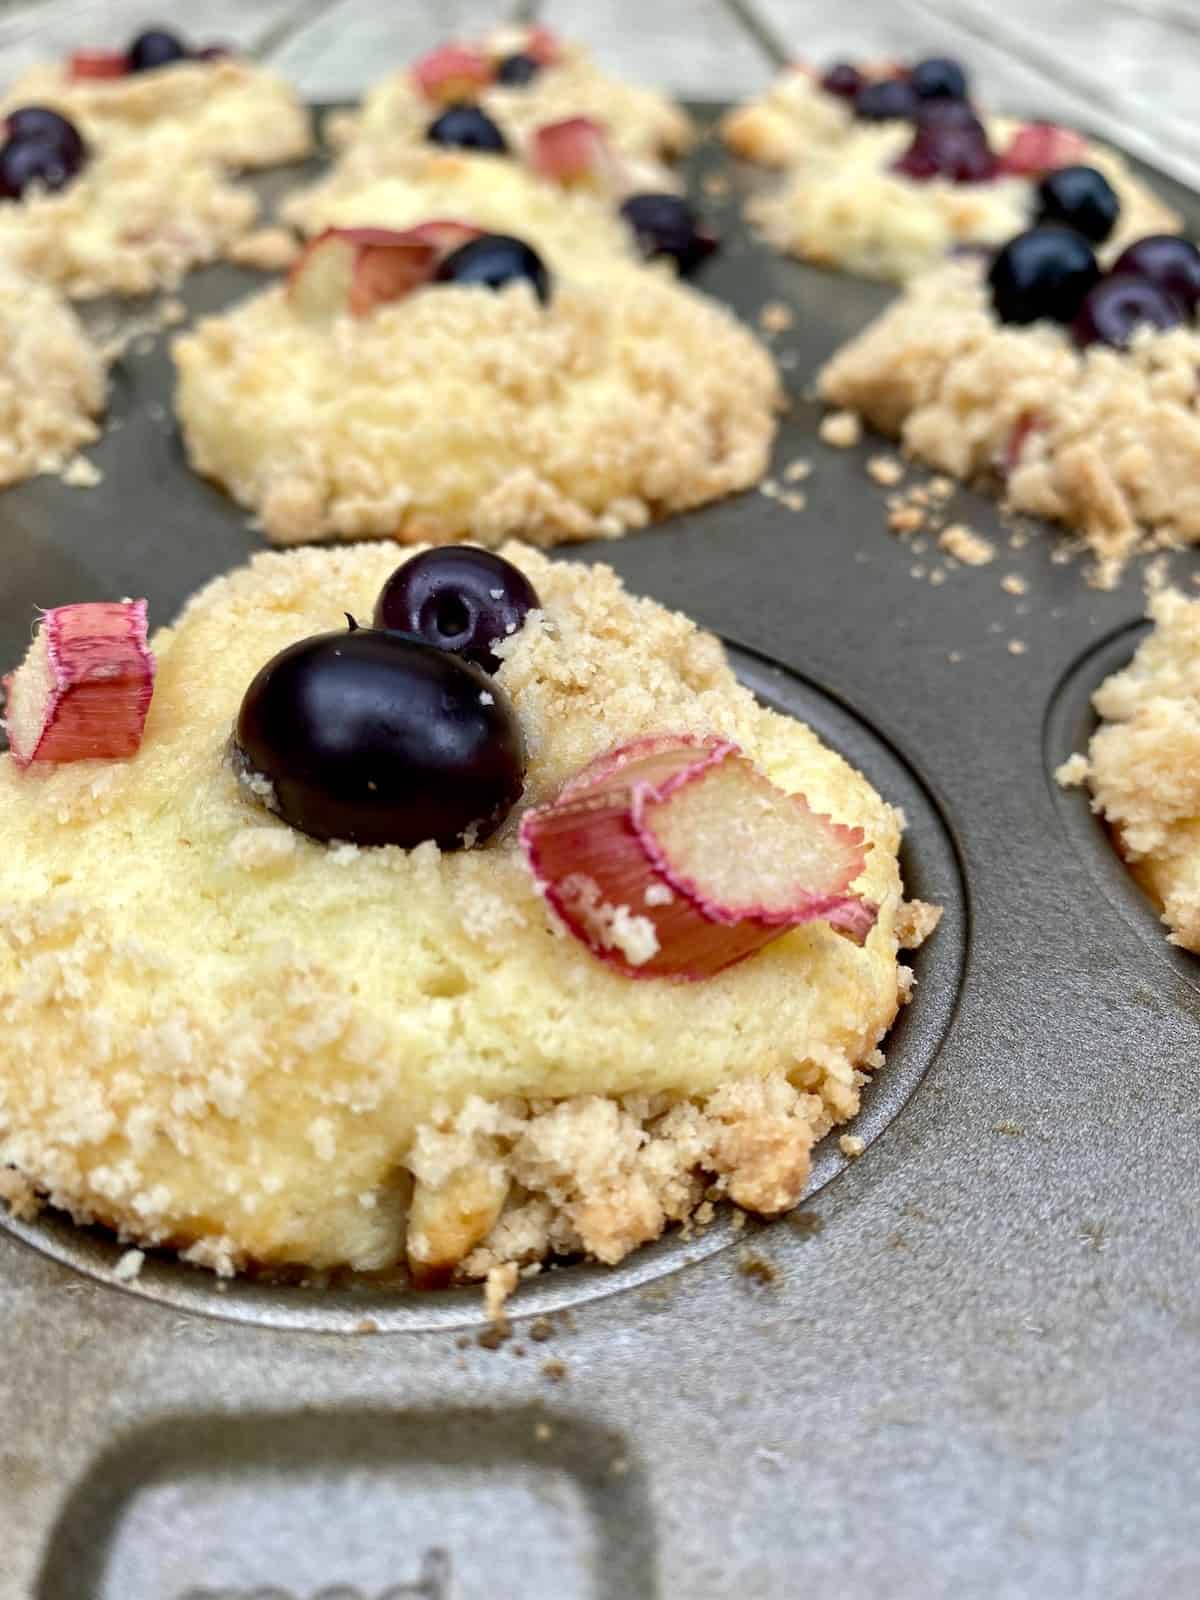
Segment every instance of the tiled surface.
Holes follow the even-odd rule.
[[[85,41],[102,45],[122,42],[151,17],[176,17],[189,33],[227,39],[279,66],[313,99],[350,98],[383,72],[448,34],[476,29],[493,17],[538,11],[554,26],[591,41],[599,57],[612,68],[697,98],[727,98],[751,92],[770,77],[773,55],[802,55],[818,61],[839,54],[951,50],[970,59],[982,95],[993,105],[1086,123],[1189,182],[1200,182],[1200,6],[1189,0],[953,0],[862,0],[850,7],[821,0],[534,0],[411,0],[390,7],[364,0],[212,0],[197,12],[140,0],[42,0],[9,5],[0,0],[0,77],[7,78],[30,61]]]

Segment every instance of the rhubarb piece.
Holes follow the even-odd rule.
[[[701,981],[750,956],[792,928],[821,919],[861,946],[875,923],[878,908],[848,888],[864,869],[866,853],[862,829],[846,827],[812,811],[802,795],[783,792],[752,766],[736,744],[724,738],[671,734],[646,737],[608,753],[570,781],[555,801],[525,814],[519,836],[539,889],[570,932],[598,957],[629,976]]]
[[[139,748],[153,692],[155,661],[147,645],[147,605],[145,600],[73,604],[44,612],[39,630],[21,667],[7,682],[7,732],[12,759],[21,769],[33,762],[65,763],[88,759],[113,760],[132,758]]]
[[[611,174],[613,160],[606,129],[600,122],[585,116],[577,116],[541,126],[534,134],[529,151],[529,164],[540,176],[564,185],[586,182],[602,182]]]
[[[1007,478],[1019,465],[1022,453],[1031,436],[1041,428],[1045,428],[1045,422],[1036,412],[1026,411],[1021,413],[1014,423],[1003,450],[998,453],[994,466],[1000,478]]]
[[[289,272],[287,291],[290,302],[300,315],[311,320],[328,320],[346,311],[354,317],[366,316],[379,305],[397,300],[431,280],[440,254],[434,244],[394,230],[356,227],[327,229],[307,246]]]
[[[434,103],[443,104],[470,100],[493,80],[493,65],[486,55],[472,46],[450,43],[431,50],[415,62],[412,69],[413,75],[423,94]]]
[[[541,24],[535,24],[528,31],[525,46],[525,52],[544,67],[556,65],[561,59],[561,46],[557,36],[549,27]]]
[[[74,51],[69,62],[69,76],[74,79],[113,79],[125,76],[129,71],[129,60],[124,52],[94,49]]]
[[[440,259],[451,253],[462,245],[482,236],[484,229],[455,219],[432,219],[414,226],[394,236],[398,239],[403,239],[434,246]]]
[[[1079,163],[1086,159],[1087,141],[1076,132],[1049,122],[1031,122],[1023,125],[1015,134],[1007,149],[1000,157],[999,170],[1008,175],[1035,177],[1065,166]]]

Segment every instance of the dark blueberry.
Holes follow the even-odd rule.
[[[854,105],[855,116],[861,120],[872,121],[903,120],[912,118],[916,111],[917,100],[909,82],[902,79],[890,79],[864,84],[855,98]]]
[[[913,140],[907,151],[894,163],[895,169],[917,180],[941,177],[957,183],[984,182],[996,176],[997,164],[982,124],[963,102],[933,101],[918,116]]]
[[[864,83],[861,72],[852,64],[847,62],[836,62],[828,69],[820,80],[821,88],[832,95],[849,100],[854,100]]]
[[[1003,323],[1026,324],[1045,318],[1068,324],[1075,317],[1085,296],[1100,278],[1100,269],[1090,246],[1077,232],[1060,226],[1042,225],[1016,236],[997,253],[988,276],[995,313]]]
[[[550,299],[550,278],[542,260],[531,247],[519,239],[504,234],[484,234],[453,251],[442,259],[434,274],[435,281],[468,285],[479,285],[498,290],[514,280],[526,280],[531,284],[538,299],[544,304]]]
[[[542,70],[542,65],[533,57],[524,53],[516,53],[501,60],[496,70],[496,81],[501,84],[512,86],[524,86],[531,82]]]
[[[460,103],[451,105],[437,117],[427,130],[426,137],[430,142],[446,146],[496,153],[505,153],[508,147],[503,134],[490,117],[475,104]]]
[[[128,71],[133,72],[152,70],[190,58],[188,49],[176,35],[165,30],[154,29],[146,31],[136,37],[128,49]]]
[[[30,142],[52,146],[60,150],[70,159],[82,165],[87,153],[85,143],[74,124],[58,112],[50,108],[35,105],[22,107],[8,114],[4,124],[10,139],[21,142]]]
[[[932,57],[921,61],[914,66],[910,75],[912,89],[918,100],[927,101],[940,99],[955,100],[966,100],[968,92],[967,78],[961,64],[951,58]]]
[[[1134,274],[1166,290],[1192,314],[1200,303],[1200,247],[1177,235],[1158,234],[1145,236],[1128,246],[1115,261],[1111,269],[1113,274]]]
[[[411,848],[430,838],[448,850],[487,836],[499,825],[523,791],[524,759],[519,724],[508,697],[479,667],[413,638],[394,632],[361,629],[317,635],[285,648],[261,669],[245,693],[236,723],[234,757],[242,771],[267,779],[273,788],[272,808],[290,825],[318,839]]]
[[[1072,335],[1079,346],[1101,343],[1120,349],[1127,346],[1136,328],[1145,325],[1162,330],[1184,323],[1186,314],[1182,306],[1163,288],[1143,278],[1131,275],[1110,275],[1095,285],[1086,296],[1072,324]]]
[[[374,612],[374,627],[413,634],[437,648],[455,653],[492,673],[501,665],[492,647],[518,632],[530,611],[539,608],[539,597],[521,570],[495,553],[464,546],[434,548],[409,559],[392,574],[381,591]]]
[[[1036,221],[1058,223],[1072,228],[1094,244],[1104,243],[1116,223],[1120,208],[1119,198],[1103,174],[1089,166],[1073,165],[1059,168],[1043,177],[1038,186]]]
[[[674,260],[681,274],[687,276],[698,268],[718,247],[719,242],[716,236],[701,226],[695,212],[685,199],[672,193],[647,192],[630,196],[621,205],[621,214],[634,230],[640,248],[646,257],[668,257]]]
[[[0,198],[15,200],[20,198],[28,188],[36,184],[51,192],[61,190],[76,176],[83,163],[81,158],[73,157],[60,146],[42,141],[10,139],[0,148]]]

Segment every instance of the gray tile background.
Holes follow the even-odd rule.
[[[30,62],[82,44],[120,45],[151,18],[170,24],[173,17],[190,36],[229,40],[289,75],[309,99],[351,98],[386,70],[452,33],[475,31],[500,16],[537,12],[554,27],[590,41],[600,61],[617,71],[699,98],[732,98],[762,87],[777,60],[798,54],[819,62],[838,54],[954,51],[969,59],[983,97],[999,110],[1034,111],[1092,127],[1181,178],[1200,186],[1200,0],[934,0],[867,0],[831,6],[824,0],[541,0],[411,0],[383,5],[377,0],[208,0],[202,7],[154,6],[154,0],[0,0],[0,78],[7,79]]]

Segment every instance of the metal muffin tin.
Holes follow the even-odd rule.
[[[819,443],[810,380],[819,362],[884,304],[890,291],[771,257],[743,227],[739,205],[759,177],[732,166],[709,140],[692,160],[694,183],[728,244],[701,282],[752,322],[772,300],[791,306],[795,325],[772,339],[794,393],[775,462],[812,461],[803,512],[754,492],[621,541],[563,549],[562,559],[611,562],[634,590],[683,609],[728,639],[737,670],[762,697],[809,721],[908,813],[905,871],[910,891],[946,905],[944,924],[913,961],[919,983],[855,1127],[869,1148],[851,1163],[827,1140],[802,1211],[789,1220],[661,1241],[613,1271],[568,1265],[529,1281],[513,1301],[513,1337],[496,1343],[474,1289],[419,1297],[363,1287],[228,1285],[164,1258],[122,1286],[112,1239],[50,1215],[0,1228],[0,1600],[782,1600],[794,1597],[1027,1600],[1200,1596],[1200,1323],[1198,1131],[1200,964],[1172,948],[1078,792],[1059,791],[1052,770],[1089,736],[1089,693],[1136,645],[1142,573],[1107,594],[1090,589],[1043,529],[1017,549],[994,504],[963,489],[949,509],[999,546],[993,565],[950,572],[939,588],[912,574],[937,562],[886,531],[884,492],[864,470],[880,441],[842,452]],[[240,511],[186,469],[173,418],[165,338],[117,365],[110,430],[92,453],[105,479],[84,493],[42,478],[0,496],[0,661],[20,657],[35,605],[144,593],[159,624],[201,583],[261,547]],[[222,306],[258,284],[257,274],[222,266],[189,278],[181,296],[193,312]],[[1153,180],[1197,228],[1200,200],[1166,179]],[[260,180],[268,197],[309,174],[296,169]],[[1174,559],[1178,577],[1200,570],[1189,551]]]

